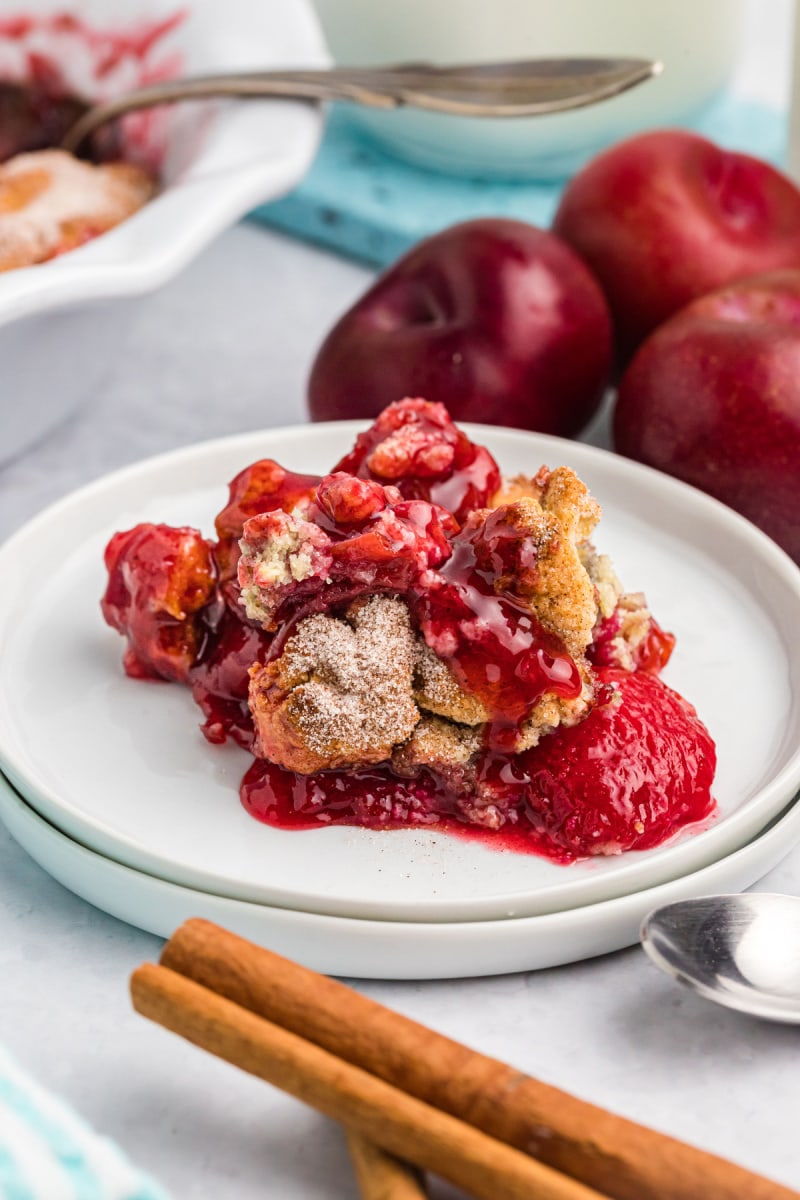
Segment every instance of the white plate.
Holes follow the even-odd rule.
[[[690,897],[739,890],[750,886],[780,862],[800,839],[800,799],[751,843],[708,867],[654,888],[574,910],[510,920],[449,923],[386,922],[326,916],[234,900],[182,887],[120,865],[83,847],[43,819],[0,777],[0,818],[18,843],[58,882],[104,911],[137,927],[167,938],[187,918],[201,916],[320,972],[341,976],[395,980],[463,978],[548,968],[618,950],[637,943],[642,919],[656,907]]]
[[[324,470],[350,445],[359,424],[345,423],[245,435],[179,451],[121,471],[73,495],[34,520],[0,549],[0,656],[0,764],[27,800],[59,829],[109,858],[179,884],[239,899],[341,916],[420,921],[457,921],[529,915],[588,904],[658,884],[704,866],[750,841],[789,801],[800,784],[800,573],[770,541],[722,505],[664,476],[600,450],[547,437],[485,427],[474,430],[509,473],[564,462],[576,467],[606,508],[597,542],[612,554],[628,587],[645,589],[659,618],[680,639],[667,678],[696,705],[719,745],[718,816],[705,831],[686,833],[668,847],[563,866],[425,830],[378,832],[343,827],[291,833],[258,824],[240,808],[236,788],[249,759],[241,750],[209,747],[198,732],[198,714],[184,689],[126,680],[119,665],[122,643],[100,620],[98,603],[104,584],[101,551],[110,532],[143,519],[199,524],[207,530],[225,495],[225,481],[250,460],[271,454],[291,467]]]

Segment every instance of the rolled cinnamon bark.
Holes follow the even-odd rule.
[[[350,1130],[346,1134],[349,1152],[358,1184],[361,1200],[428,1200],[428,1193],[421,1175],[415,1168],[397,1158],[360,1134]]]
[[[205,921],[196,919],[186,922],[167,943],[160,959],[164,965],[312,1042],[433,1107],[457,1118],[617,1200],[795,1200],[799,1194],[731,1163],[583,1101],[464,1046],[374,1002],[342,984],[274,954]]]
[[[163,966],[147,964],[132,974],[131,993],[137,1011],[221,1058],[277,1086],[391,1152],[436,1173],[481,1200],[603,1200],[598,1193],[456,1119],[429,1106],[279,1026]]]

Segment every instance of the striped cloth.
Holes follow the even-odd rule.
[[[24,1072],[5,1050],[0,1047],[0,1200],[168,1200],[167,1194],[160,1186],[137,1170],[111,1141],[100,1136],[63,1102],[41,1087]]]

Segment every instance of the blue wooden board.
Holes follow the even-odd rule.
[[[460,220],[489,215],[519,218],[544,227],[550,224],[563,184],[467,179],[440,174],[405,163],[386,154],[350,121],[345,107],[332,110],[317,158],[301,184],[285,197],[256,209],[252,217],[269,225],[361,261],[380,266],[390,263],[419,239]],[[730,96],[721,98],[692,127],[723,145],[752,153],[780,165],[784,161],[787,132],[787,116],[779,110]]]

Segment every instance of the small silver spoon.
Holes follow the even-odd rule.
[[[716,1003],[771,1021],[800,1024],[800,897],[765,893],[747,893],[739,895],[718,895],[682,901],[656,909],[645,918],[641,930],[642,945],[650,957],[664,972]]]
[[[633,58],[572,58],[527,60],[441,67],[428,64],[413,64],[372,68],[338,68],[327,70],[268,71],[206,76],[167,81],[138,89],[119,98],[89,109],[76,123],[62,141],[62,148],[74,152],[99,125],[130,112],[185,100],[282,97],[324,101],[347,101],[372,107],[391,109],[406,105],[443,113],[472,116],[513,117],[551,114],[590,105],[615,96],[662,72],[660,62]]]

